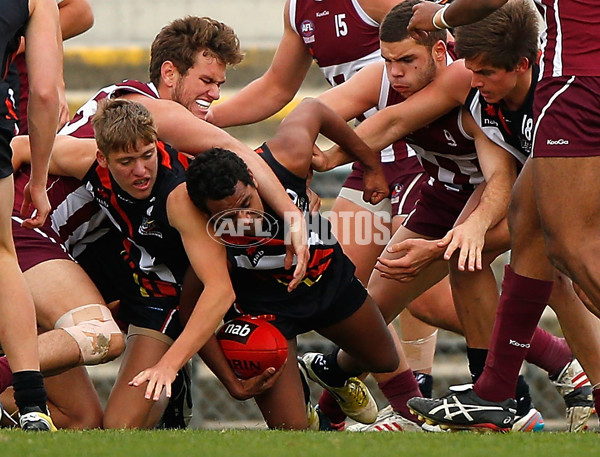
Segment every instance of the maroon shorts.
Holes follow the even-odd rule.
[[[469,198],[472,193],[472,190],[460,190],[450,189],[438,181],[432,180],[433,184],[426,182],[421,185],[419,198],[414,209],[403,222],[403,226],[412,231],[421,235],[437,239],[442,238],[453,226]]]
[[[536,120],[533,149],[533,157],[575,157],[600,156],[600,77],[585,77],[565,76],[542,79],[536,86],[534,105],[534,116]]]
[[[13,216],[12,223],[13,237],[19,264],[22,271],[26,271],[36,265],[45,261],[57,259],[62,259],[73,260],[72,258],[56,233],[49,227],[48,222],[40,228],[34,229],[29,229],[21,227],[20,220],[15,220],[15,216]]]
[[[390,194],[390,201],[392,209],[391,216],[404,215],[408,214],[413,208],[418,198],[419,188],[422,182],[427,181],[427,176],[421,166],[417,158],[414,156],[392,162],[382,162],[382,168],[387,181]],[[360,191],[364,190],[363,176],[364,172],[361,163],[355,162],[352,167],[352,171],[344,183],[343,187]]]

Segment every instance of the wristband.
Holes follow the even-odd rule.
[[[433,17],[433,25],[437,30],[447,29],[451,28],[451,27],[446,21],[444,16],[445,12],[449,5],[449,3],[442,8],[437,11]],[[438,18],[442,26],[439,26],[437,22]]]

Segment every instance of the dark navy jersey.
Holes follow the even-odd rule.
[[[472,88],[465,103],[477,123],[488,137],[497,144],[510,152],[519,162],[523,163],[531,153],[534,126],[533,113],[533,105],[534,93],[539,74],[539,66],[534,63],[533,68],[531,86],[524,102],[518,110],[510,111],[502,107],[500,103],[487,103],[476,88]]]
[[[111,176],[107,168],[100,167],[96,161],[83,179],[85,186],[104,212],[121,233],[123,238],[122,256],[140,287],[141,295],[150,297],[177,296],[186,270],[189,264],[179,232],[169,224],[166,205],[169,193],[185,180],[185,171],[188,165],[187,158],[163,143],[157,141],[159,166],[156,182],[150,196],[143,200],[135,199],[121,189]]]
[[[15,56],[29,19],[28,0],[0,0],[0,104],[0,127],[5,130],[7,135],[12,135],[16,133],[15,127],[18,118],[17,111],[17,103],[14,92],[4,80],[7,76],[9,64]],[[8,163],[2,166],[8,171],[9,168]],[[7,175],[3,171],[2,176]]]
[[[272,169],[298,208],[304,213],[309,229],[308,240],[310,255],[306,274],[302,283],[291,293],[287,293],[287,286],[293,277],[293,270],[284,270],[284,260],[286,249],[284,242],[285,233],[283,220],[270,208],[265,207],[266,215],[264,219],[269,221],[269,226],[262,237],[223,236],[223,240],[227,242],[227,255],[232,268],[232,282],[236,295],[236,302],[243,308],[245,303],[270,302],[280,302],[300,296],[306,292],[306,288],[321,288],[323,278],[336,281],[335,290],[345,283],[350,283],[355,267],[343,253],[339,244],[332,234],[329,221],[318,214],[310,214],[308,209],[309,201],[306,191],[306,179],[293,174],[277,161],[265,143],[256,150]]]
[[[0,0],[0,37],[1,75],[4,80],[8,70],[8,66],[16,54],[20,44],[21,37],[24,36],[26,26],[29,20],[29,4],[28,0]]]

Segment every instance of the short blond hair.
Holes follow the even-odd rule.
[[[118,151],[133,151],[139,143],[147,144],[157,141],[157,129],[151,112],[140,103],[124,99],[115,99],[109,100],[105,99],[100,101],[92,121],[95,137],[99,150],[105,155]]]

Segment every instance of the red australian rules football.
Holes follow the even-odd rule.
[[[217,338],[227,360],[237,376],[243,380],[260,374],[269,367],[280,368],[285,361],[288,353],[288,345],[286,339],[276,327],[263,318],[245,315],[226,322],[217,333]]]

